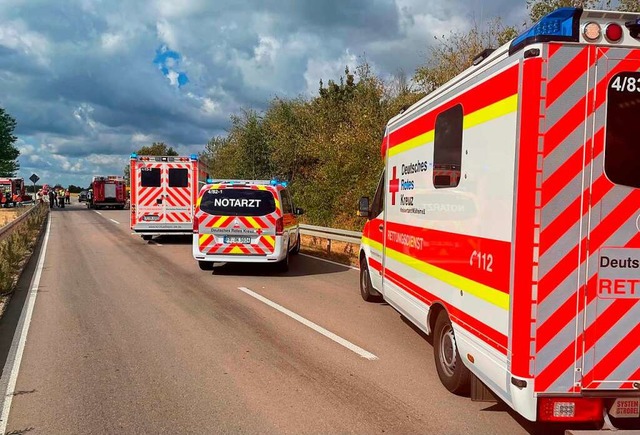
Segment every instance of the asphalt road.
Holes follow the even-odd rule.
[[[214,273],[200,271],[190,252],[190,239],[171,238],[149,243],[129,233],[128,211],[105,210],[97,213],[76,204],[51,213],[51,231],[38,293],[12,401],[7,428],[8,433],[70,434],[109,433],[437,433],[517,434],[534,432],[534,427],[501,404],[475,402],[448,393],[439,382],[433,363],[433,351],[428,339],[404,321],[398,313],[386,304],[367,304],[359,298],[358,271],[304,256],[293,257],[289,273],[278,274],[263,266],[219,267]],[[377,357],[369,360],[238,288],[243,287],[320,326]],[[0,324],[5,348],[12,323],[20,307],[13,306]],[[17,293],[14,306],[25,299]]]

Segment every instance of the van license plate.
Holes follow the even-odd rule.
[[[614,403],[610,411],[611,416],[617,418],[636,418],[640,417],[640,398],[618,398]]]
[[[223,240],[225,244],[239,243],[244,244],[250,244],[251,242],[251,237],[230,236],[225,236]]]
[[[160,216],[156,215],[145,215],[144,217],[143,215],[143,220],[148,221],[158,221],[160,220]]]

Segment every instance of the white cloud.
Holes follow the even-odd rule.
[[[14,21],[3,21],[0,27],[0,45],[19,51],[28,56],[32,56],[42,65],[49,65],[50,44],[46,37],[36,31],[30,30],[22,20],[16,20]]]
[[[337,78],[344,75],[345,66],[349,66],[350,70],[353,71],[358,61],[357,56],[351,53],[347,50],[337,59],[319,59],[313,58],[309,59],[304,76],[307,86],[306,91],[308,95],[317,95],[319,87],[319,83],[321,79],[327,84],[327,78],[337,80]]]

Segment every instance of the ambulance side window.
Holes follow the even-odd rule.
[[[375,217],[379,216],[384,210],[384,202],[385,180],[385,171],[383,170],[378,186],[371,205],[371,211],[370,216]]]
[[[450,188],[458,186],[460,180],[461,170],[463,125],[463,110],[462,105],[458,104],[445,111],[440,113],[436,119],[434,136],[434,154],[433,183],[435,188]]]
[[[284,189],[281,191],[282,205],[282,209],[284,214],[294,213],[293,212],[293,208],[292,208],[290,195],[288,189]]]

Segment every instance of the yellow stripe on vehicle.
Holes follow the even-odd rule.
[[[199,245],[201,245],[208,239],[213,236],[209,234],[202,234],[204,235],[200,235],[199,240]]]
[[[259,190],[267,190],[267,187],[264,185],[258,185],[257,188]]]
[[[242,254],[244,253],[242,249],[238,246],[234,246],[229,253],[232,254]]]
[[[386,248],[386,255],[391,258],[422,273],[440,280],[456,288],[473,295],[493,305],[505,310],[509,310],[509,295],[501,291],[432,265],[428,263],[409,256],[388,248]]]
[[[361,243],[381,252],[383,248],[382,243],[373,240],[369,238],[363,236],[361,240]]]
[[[261,228],[260,224],[257,223],[253,217],[246,217],[246,220],[251,224],[253,228]]]
[[[216,220],[212,226],[212,228],[217,228],[221,226],[224,221],[228,218],[226,217],[220,217],[216,219]]]
[[[264,240],[273,248],[275,247],[275,236],[263,236]]]
[[[463,129],[465,130],[498,118],[505,115],[517,111],[518,95],[515,94],[511,96],[464,116],[463,121]],[[398,155],[412,149],[434,142],[434,130],[431,130],[390,148],[388,154],[390,156]]]

